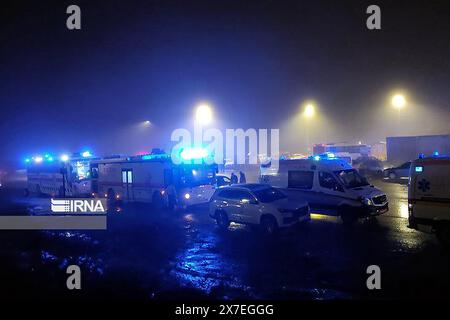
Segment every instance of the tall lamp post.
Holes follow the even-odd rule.
[[[303,115],[306,119],[306,139],[307,147],[307,151],[309,154],[311,150],[310,145],[310,132],[309,123],[313,117],[314,117],[316,112],[315,109],[316,109],[314,104],[310,103],[307,103],[304,108],[303,113]]]
[[[391,103],[393,107],[397,110],[397,118],[398,132],[400,132],[401,115],[401,110],[405,107],[406,103],[406,99],[404,95],[402,94],[396,94],[392,96]]]

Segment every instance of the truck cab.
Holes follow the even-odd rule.
[[[410,178],[408,186],[408,195],[409,227],[416,230],[429,233],[435,233],[439,241],[446,247],[450,247],[450,156],[444,157],[433,157],[417,159],[412,162],[410,170]]]
[[[366,179],[346,161],[327,154],[320,156],[313,156],[308,159],[288,160],[280,160],[278,170],[272,170],[270,163],[261,166],[261,182],[280,188],[291,198],[300,198],[308,201],[312,213],[340,216],[344,222],[351,224],[359,218],[376,216],[388,212],[388,200],[386,194],[368,183]]]

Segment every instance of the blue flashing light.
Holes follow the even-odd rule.
[[[180,154],[182,159],[185,160],[200,159],[208,157],[209,153],[207,149],[201,148],[190,148],[182,150],[181,154]]]
[[[415,172],[420,172],[418,173],[423,172],[423,166],[416,166],[415,168]]]
[[[63,162],[67,162],[69,160],[69,156],[66,154],[64,154],[60,156],[60,160]]]
[[[25,161],[25,163],[30,163],[31,161],[31,159],[30,158],[26,158]]]
[[[436,151],[432,154],[436,157],[439,156],[439,152],[437,151]]]
[[[422,153],[420,153],[418,157],[420,158],[418,159],[422,159],[426,156]]]
[[[335,158],[336,157],[334,153],[327,153],[327,157],[330,158]]]
[[[319,161],[320,160],[320,156],[317,155],[312,158],[316,161]]]
[[[38,157],[34,157],[33,159],[35,163],[42,163],[43,159],[41,156],[36,156]]]
[[[49,157],[48,156],[46,160],[49,162],[53,162],[54,160],[54,158],[50,156]]]
[[[50,158],[51,156],[49,154],[45,154],[44,157],[46,159]]]
[[[90,151],[85,151],[81,153],[82,157],[87,158],[87,157],[91,157],[92,155]]]
[[[144,160],[163,159],[167,158],[170,156],[164,153],[160,153],[162,154],[149,154],[141,156],[141,159]]]

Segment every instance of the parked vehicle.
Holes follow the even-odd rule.
[[[450,247],[450,157],[431,157],[416,160],[412,162],[410,170],[410,179],[408,191],[409,227],[421,231],[431,233],[435,233],[440,242],[446,247]]]
[[[211,199],[209,207],[210,216],[216,220],[219,227],[226,230],[231,222],[260,226],[261,230],[267,234],[272,234],[276,232],[278,228],[289,227],[310,219],[309,207],[306,201],[299,201],[289,200],[285,194],[278,189],[269,186],[265,184],[238,184],[217,189]]]
[[[401,179],[408,178],[410,173],[411,161],[409,161],[404,163],[399,166],[385,169],[383,172],[383,174],[385,178],[394,179]]]
[[[361,175],[371,177],[382,177],[384,167],[382,161],[374,157],[361,157],[353,161],[353,167],[358,170]]]
[[[280,188],[291,198],[303,199],[308,202],[312,212],[340,216],[344,222],[351,224],[359,218],[376,216],[388,212],[388,200],[386,194],[372,185],[344,160],[327,155],[298,160],[279,160],[279,168],[273,168],[270,163],[261,166],[261,182]]]
[[[40,156],[36,156],[26,160],[27,166],[26,170],[27,174],[27,186],[25,190],[25,194],[34,193],[39,195],[43,195],[65,197],[75,197],[90,196],[91,192],[91,186],[90,163],[95,158],[87,151],[82,154],[75,154],[69,157],[65,155],[58,159],[50,155]]]
[[[228,176],[220,174],[217,174],[216,177],[216,187],[221,187],[231,185],[231,180]]]
[[[111,200],[121,200],[129,202],[143,202],[152,203],[157,207],[182,208],[203,203],[208,203],[215,189],[215,177],[217,170],[217,164],[195,163],[185,163],[175,164],[169,154],[156,153],[147,155],[96,160],[91,162],[93,190],[94,195],[107,198]]]

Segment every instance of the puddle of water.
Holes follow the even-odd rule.
[[[217,253],[218,250],[213,250],[217,245],[217,236],[213,234],[200,234],[196,233],[190,235],[191,239],[188,240],[188,246],[180,253],[176,257],[174,262],[175,266],[171,273],[182,286],[194,287],[209,295],[214,288],[222,287],[244,290],[249,290],[242,283],[239,277],[236,276],[237,272],[237,267],[225,257]]]

